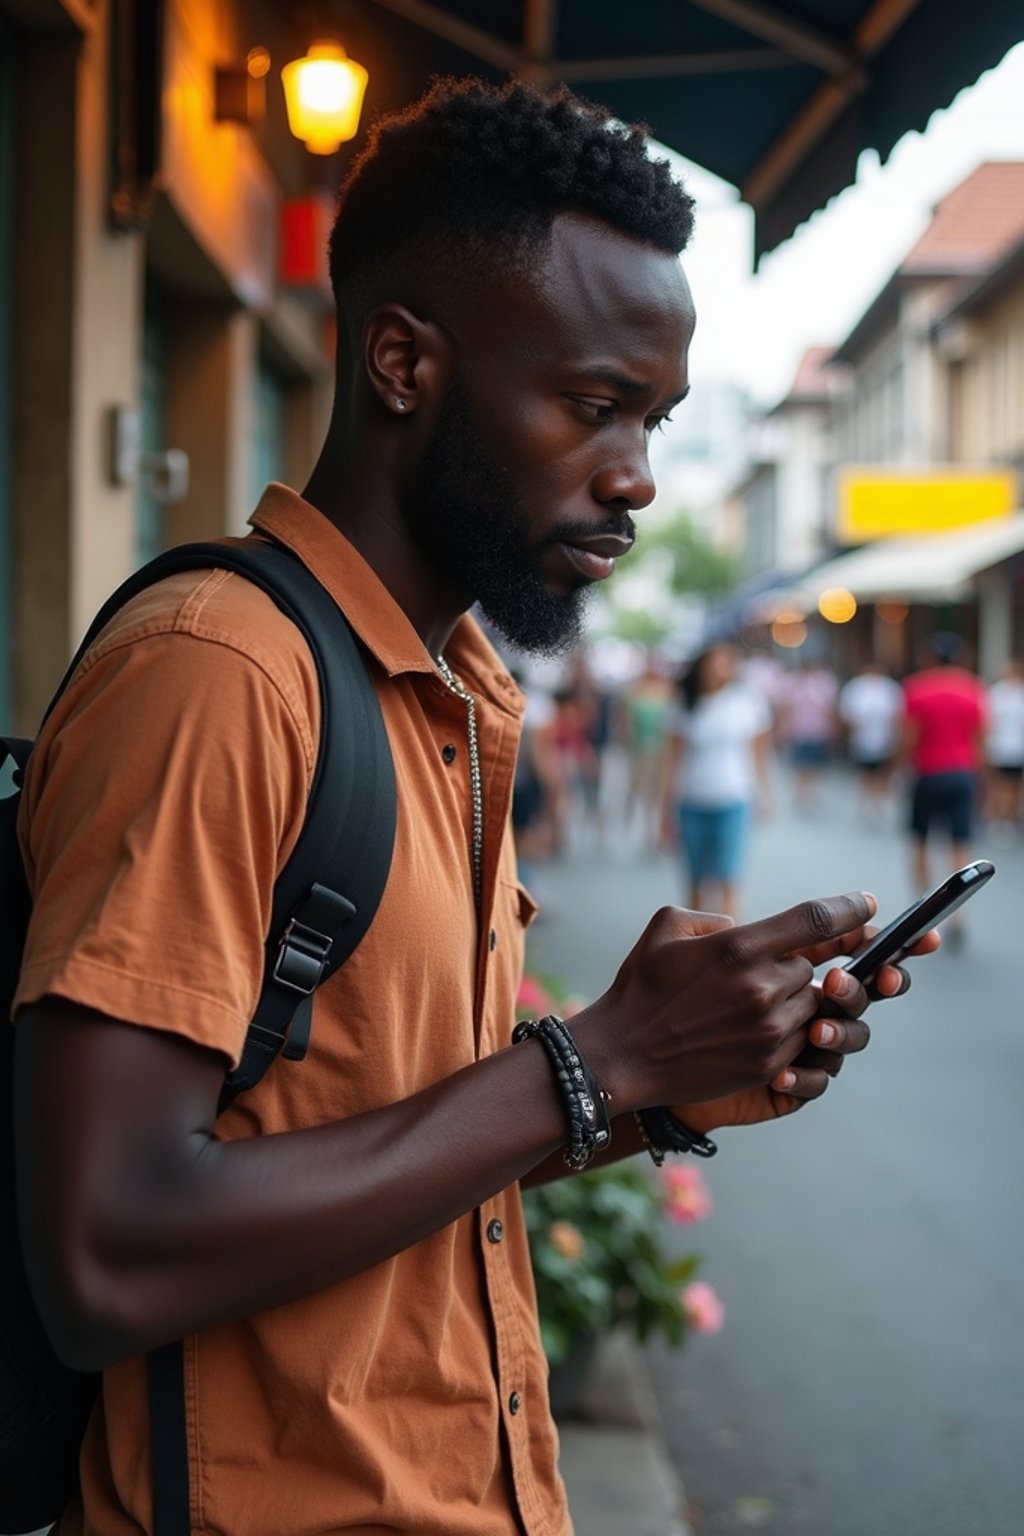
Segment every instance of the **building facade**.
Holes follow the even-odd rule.
[[[929,630],[958,628],[972,644],[979,669],[993,677],[1010,654],[1024,653],[1024,382],[1024,162],[984,163],[940,201],[926,230],[834,353],[805,357],[800,369],[820,376],[815,391],[795,383],[790,395],[757,423],[751,439],[752,468],[724,507],[723,524],[741,535],[753,591],[740,616],[770,622],[774,612],[791,614],[790,634],[814,639],[845,670],[853,670],[872,654],[899,672],[918,662]],[[847,582],[861,609],[842,625],[819,618],[816,605],[823,590],[844,590]],[[1005,530],[993,534],[993,522],[1006,520]],[[940,551],[943,533],[953,542]]]
[[[265,120],[218,121],[217,69],[236,65],[259,42],[281,63],[293,44],[282,8],[233,0],[0,0],[0,581],[0,711],[5,725],[32,732],[76,642],[105,595],[144,558],[182,539],[240,532],[261,485],[271,477],[303,482],[329,410],[333,369],[329,298],[321,279],[301,286],[282,279],[280,233],[284,210],[309,194],[310,156],[287,132],[283,106],[268,89]]]

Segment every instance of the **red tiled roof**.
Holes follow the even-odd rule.
[[[799,361],[792,385],[786,398],[819,397],[826,396],[832,392],[833,380],[827,371],[827,365],[833,354],[832,346],[812,345],[805,350]]]
[[[920,276],[931,273],[972,275],[984,272],[1024,234],[1024,161],[985,162],[937,203],[932,220],[899,268],[901,275]]]

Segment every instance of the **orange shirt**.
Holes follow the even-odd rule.
[[[135,598],[99,638],[44,730],[27,778],[22,835],[35,904],[16,1007],[53,993],[140,1026],[179,1033],[236,1061],[258,991],[273,882],[300,830],[319,732],[316,669],[299,633],[252,583],[221,571],[175,576]],[[389,1261],[302,1301],[204,1332],[185,1341],[193,1531],[234,1536],[411,1533],[422,1536],[566,1536],[571,1531],[556,1459],[527,1243],[516,1186]],[[476,921],[470,852],[472,821],[465,705],[446,690],[411,623],[349,542],[292,490],[270,486],[251,521],[296,551],[338,601],[375,659],[374,675],[395,759],[399,813],[392,873],[375,920],[352,959],[316,994],[311,1048],[304,1063],[280,1062],[218,1120],[218,1135],[230,1139],[321,1124],[402,1099],[509,1043],[530,900],[518,885],[508,817],[523,698],[474,622],[462,619],[445,653],[454,672],[475,696],[485,800],[483,915]],[[145,1362],[139,1358],[109,1369],[82,1453],[83,1504],[65,1515],[60,1536],[134,1536],[151,1528]]]

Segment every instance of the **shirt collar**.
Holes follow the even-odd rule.
[[[436,665],[412,623],[370,565],[334,524],[295,491],[279,482],[268,485],[248,522],[292,551],[314,574],[342,610],[356,634],[389,676],[412,672],[436,675]],[[518,718],[524,709],[525,698],[475,621],[468,615],[461,616],[445,650],[446,660],[472,693],[481,693],[500,708]]]

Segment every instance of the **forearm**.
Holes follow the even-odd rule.
[[[561,1144],[566,1130],[565,1111],[542,1047],[529,1041],[471,1066],[400,1103],[315,1129],[229,1141],[216,1141],[210,1126],[199,1123],[186,1132],[154,1102],[148,1129],[137,1119],[127,1140],[80,1135],[56,1164],[21,1128],[21,1209],[47,1214],[38,1226],[29,1222],[25,1245],[42,1312],[61,1353],[82,1368],[96,1368],[179,1336],[291,1301],[363,1271],[430,1235],[516,1181]]]

